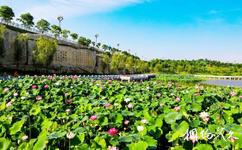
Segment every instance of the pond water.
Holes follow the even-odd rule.
[[[206,80],[208,81],[204,81],[203,83],[211,85],[225,86],[238,87],[242,87],[242,81],[240,80]]]

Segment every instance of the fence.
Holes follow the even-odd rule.
[[[0,23],[3,24],[17,28],[30,32],[37,34],[41,34],[52,38],[56,38],[52,33],[48,32],[46,32],[42,33],[41,31],[34,27],[27,27],[25,26],[12,21],[6,21],[2,19],[0,19]],[[79,44],[77,42],[71,39],[67,39],[62,37],[57,37],[57,40],[61,40],[67,42],[75,44]]]

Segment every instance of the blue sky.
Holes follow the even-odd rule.
[[[234,62],[242,62],[242,0],[149,0],[40,0],[0,0],[0,5],[8,5],[14,8],[17,17],[23,12],[31,12],[37,19],[42,18],[46,18],[53,23],[57,25],[56,16],[60,15],[64,15],[63,27],[71,30],[94,40],[94,33],[100,33],[99,41],[115,47],[120,42],[120,48],[127,50],[130,49],[131,53],[135,54],[147,60],[155,58],[172,59],[191,59],[206,58],[210,59]]]

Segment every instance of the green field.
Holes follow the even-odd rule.
[[[185,150],[195,149],[199,150],[226,149],[242,149],[242,89],[238,88],[219,87],[215,87],[196,85],[197,79],[191,84],[185,84],[174,77],[168,78],[169,76],[159,76],[151,81],[141,82],[102,81],[80,78],[76,76],[57,76],[25,77],[21,79],[14,78],[10,80],[0,80],[0,149],[39,150],[46,149],[50,150],[59,149],[107,149],[111,150],[120,149],[140,150],[147,149],[151,150],[160,149]],[[180,79],[185,81],[185,77],[180,77]],[[173,78],[173,82],[169,82]]]

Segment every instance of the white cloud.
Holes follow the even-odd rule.
[[[57,16],[62,15],[65,17],[74,17],[79,15],[83,15],[92,13],[96,13],[100,12],[109,11],[118,7],[126,6],[127,5],[139,3],[148,0],[40,0],[8,0],[0,0],[0,5],[8,5],[12,7],[15,11],[17,15],[18,15],[23,12],[31,12],[36,19],[45,18],[49,20],[54,20]]]

